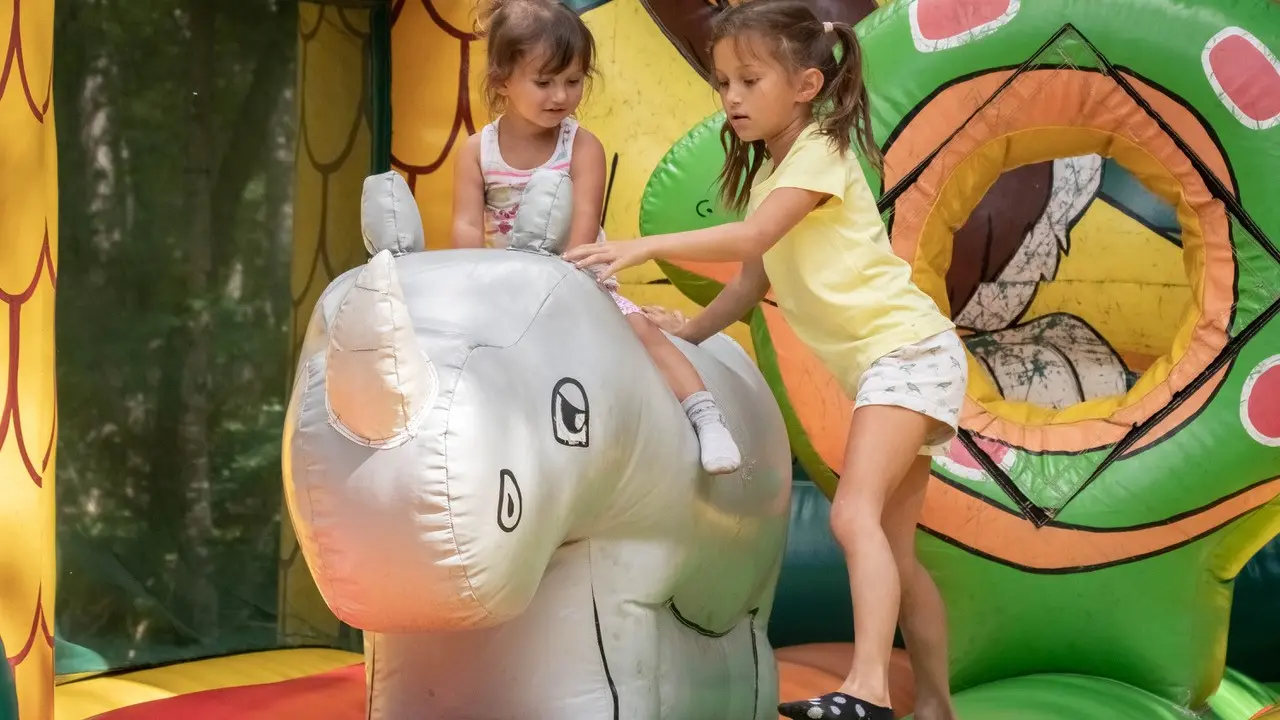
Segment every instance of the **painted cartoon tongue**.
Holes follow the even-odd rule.
[[[948,458],[963,467],[982,471],[982,466],[979,462],[959,440],[954,440],[949,449]],[[1001,465],[1009,455],[1011,451],[1008,447],[997,442],[976,436],[975,442],[981,451],[988,455],[996,465]]]

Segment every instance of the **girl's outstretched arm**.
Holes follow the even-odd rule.
[[[565,253],[564,258],[582,268],[594,265],[608,265],[599,275],[604,279],[623,269],[655,259],[713,262],[743,261],[760,257],[829,195],[792,187],[783,187],[771,191],[757,211],[745,220],[703,229],[665,235],[657,235],[626,242],[612,242],[578,247]]]
[[[455,167],[451,245],[456,248],[480,248],[484,246],[484,183],[479,160],[480,132],[469,137],[458,154]]]
[[[734,277],[702,312],[685,323],[677,335],[693,344],[699,344],[742,318],[765,297],[770,285],[760,258],[744,261],[740,274]]]
[[[599,234],[606,179],[605,156],[602,144],[593,134],[579,127],[574,139],[570,172],[573,183],[573,211],[567,248],[595,242]]]

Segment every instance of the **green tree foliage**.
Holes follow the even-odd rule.
[[[56,614],[58,639],[93,652],[59,652],[59,673],[94,669],[83,659],[97,654],[111,668],[276,645],[276,560],[280,515],[280,441],[288,368],[291,193],[295,131],[296,3],[277,0],[77,0],[56,4],[54,94],[60,175],[60,269],[57,301],[59,593]]]

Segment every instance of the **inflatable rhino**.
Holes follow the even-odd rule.
[[[413,197],[398,174],[366,179],[361,221],[372,260],[334,279],[315,306],[301,354],[285,426],[284,469],[286,500],[306,562],[335,616],[364,631],[371,719],[495,720],[747,720],[775,715],[777,675],[766,631],[789,518],[791,459],[783,418],[763,378],[748,354],[723,334],[696,346],[676,340],[718,399],[744,455],[740,472],[715,478],[702,474],[695,434],[674,396],[597,280],[553,254],[568,229],[568,177],[540,174],[526,191],[514,234],[516,249],[424,251],[421,224]]]

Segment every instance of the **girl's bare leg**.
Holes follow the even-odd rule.
[[[740,452],[726,424],[723,416],[694,366],[657,326],[640,312],[626,315],[627,320],[687,414],[697,433],[701,447],[701,460],[704,470],[713,475],[732,473],[741,465]]]
[[[918,413],[894,406],[867,405],[856,408],[851,425],[842,475],[831,511],[831,529],[846,554],[854,608],[855,644],[854,665],[840,691],[883,707],[890,707],[888,688],[889,661],[898,617],[902,584],[893,548],[882,524],[887,504],[917,459],[919,450],[936,421]]]
[[[882,523],[897,567],[901,589],[901,600],[898,619],[912,664],[916,690],[914,717],[918,720],[955,720],[955,715],[950,691],[947,647],[948,637],[945,607],[936,586],[928,572],[916,557],[916,530],[924,502],[929,476],[931,460],[928,456],[917,456],[885,507]]]
[[[687,358],[654,323],[641,313],[633,313],[626,316],[627,321],[644,346],[646,351],[664,377],[679,401],[683,402],[692,394],[706,390],[705,385],[695,368]]]

